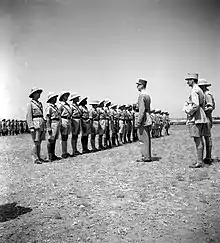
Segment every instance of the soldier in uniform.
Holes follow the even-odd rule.
[[[111,121],[110,118],[111,120],[111,115],[110,115],[111,113],[109,107],[111,105],[111,101],[107,100],[105,103],[104,109],[105,111],[106,127],[104,135],[104,147],[106,148],[110,148],[112,147],[111,143],[111,139],[112,133],[110,125]]]
[[[2,136],[2,121],[0,119],[0,136]]]
[[[155,121],[156,123],[155,118],[155,109],[152,109],[150,115],[151,115],[152,123],[151,137],[154,138],[156,137],[156,130]]]
[[[66,158],[71,157],[71,153],[70,155],[67,151],[68,143],[68,137],[71,131],[71,125],[72,109],[68,102],[67,102],[69,95],[70,97],[70,92],[64,91],[62,91],[60,95],[59,100],[58,108],[61,115],[61,125],[60,130],[62,142],[62,158]]]
[[[7,130],[6,121],[4,118],[2,121],[2,135],[5,136],[7,135]]]
[[[87,97],[83,97],[85,98],[81,98],[79,102],[79,107],[82,115],[81,128],[82,134],[81,138],[82,148],[83,149],[82,153],[89,153],[92,151],[88,149],[88,141],[89,135],[91,132],[90,126],[89,111],[86,105],[87,105]]]
[[[205,111],[205,96],[200,87],[199,89],[198,82],[198,74],[194,73],[196,74],[188,74],[186,78],[184,79],[188,82],[187,83],[191,89],[190,94],[188,101],[185,102],[184,109],[187,115],[187,126],[189,130],[190,136],[194,138],[195,146],[196,144],[197,156],[197,162],[190,166],[190,168],[199,168],[204,166],[203,157],[204,151],[204,147],[203,136],[204,136],[208,135],[206,127],[207,122],[207,118],[204,109]]]
[[[22,120],[19,121],[20,133],[23,134],[24,133],[24,129]]]
[[[131,140],[132,129],[133,125],[133,116],[132,109],[132,105],[128,104],[130,105],[127,105],[127,138],[129,143],[133,142]]]
[[[118,106],[118,110],[119,122],[119,140],[120,144],[124,144],[124,140],[125,128],[125,115],[124,110],[125,106],[126,105],[122,104]]]
[[[13,118],[10,122],[10,126],[9,124],[10,128],[10,135],[15,135],[15,121]]]
[[[213,96],[209,90],[208,87],[212,86],[211,85],[207,80],[203,79],[199,79],[198,81],[198,85],[202,90],[205,96],[205,112],[208,120],[207,127],[208,125],[209,134],[208,132],[207,136],[204,136],[206,149],[206,156],[204,160],[205,163],[207,164],[211,164],[213,160],[212,159],[212,137],[211,130],[213,125],[212,114],[212,113],[215,108],[215,101]]]
[[[77,149],[77,145],[78,137],[80,133],[81,123],[82,114],[78,104],[80,96],[81,95],[73,94],[72,94],[69,100],[73,102],[71,103],[72,113],[71,121],[72,125],[72,136],[71,140],[72,150],[72,155],[73,157],[81,154]]]
[[[92,150],[93,152],[97,152],[98,150],[95,145],[96,141],[96,135],[100,134],[99,133],[99,113],[97,109],[99,104],[99,101],[95,100],[96,101],[93,101],[89,104],[93,107],[90,109],[89,116],[91,124],[91,144]]]
[[[28,133],[29,127],[28,129],[28,125],[26,121],[21,122],[23,123],[24,133]]]
[[[116,104],[112,104],[110,107],[110,127],[111,133],[112,137],[111,135],[111,140],[112,146],[116,146],[116,142],[117,142],[117,146],[119,145],[118,136],[117,137],[118,129],[118,121],[117,112],[116,110],[117,106]]]
[[[168,112],[165,112],[165,127],[164,125],[165,129],[165,135],[169,136],[170,135],[169,132],[170,125],[169,114]]]
[[[16,120],[15,123],[15,133],[17,136],[20,132],[20,125],[18,120]]]
[[[150,162],[152,161],[151,156],[151,136],[150,136],[152,121],[150,115],[150,111],[151,99],[149,95],[148,95],[146,91],[147,81],[142,79],[139,79],[137,83],[137,88],[140,93],[138,99],[139,114],[138,119],[138,123],[137,121],[139,139],[142,144],[141,147],[141,151],[142,157],[141,159],[137,159],[137,162]]]
[[[133,104],[133,140],[134,142],[138,141],[137,125],[138,111],[139,113],[138,106],[137,104]]]
[[[55,155],[56,141],[59,137],[61,121],[61,114],[57,106],[56,105],[58,94],[56,94],[52,92],[51,91],[48,95],[48,97],[47,101],[48,105],[46,109],[46,122],[48,134],[48,141],[47,145],[48,155],[49,161],[51,162],[55,160],[59,160],[62,159]]]
[[[103,135],[105,134],[106,130],[106,114],[104,108],[105,100],[102,100],[99,104],[97,109],[99,116],[99,136],[98,140],[99,145],[98,149],[100,150],[104,150],[106,148],[103,145]]]
[[[11,124],[10,126],[11,122],[9,118],[6,122],[6,126],[7,128],[6,133],[7,137],[9,135],[11,135]]]
[[[43,90],[38,88],[32,88],[29,97],[32,100],[28,103],[27,108],[27,112],[26,117],[29,129],[30,129],[31,135],[33,141],[35,146],[34,153],[36,157],[35,158],[34,163],[39,164],[43,164],[41,163],[46,161],[42,159],[40,155],[41,149],[41,142],[46,139],[45,138],[45,127],[43,115],[43,106],[39,99]]]

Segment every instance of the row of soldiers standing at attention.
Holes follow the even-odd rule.
[[[80,97],[79,95],[75,94],[70,95],[70,92],[63,91],[60,95],[53,93],[49,93],[47,101],[47,106],[45,114],[43,111],[43,106],[39,99],[43,89],[33,88],[31,91],[29,96],[32,100],[28,103],[27,116],[27,121],[34,144],[35,163],[40,164],[45,161],[40,157],[41,144],[42,140],[45,140],[46,130],[48,134],[47,148],[49,161],[61,159],[55,155],[55,151],[56,141],[61,133],[62,153],[62,158],[73,157],[81,153],[76,149],[80,132],[81,134],[82,153],[94,152],[121,145],[130,142],[138,140],[137,129],[135,123],[135,119],[138,114],[138,107],[135,105],[119,105],[113,104],[108,100],[97,101],[97,100],[90,102],[91,107],[90,111],[87,107],[87,97]],[[167,112],[163,113],[158,110],[152,112],[152,117],[155,117],[155,125],[152,126],[152,136],[159,137],[162,133],[161,129],[169,120]],[[68,153],[67,148],[68,140],[71,133],[71,140],[72,154]],[[88,150],[89,136],[90,134],[90,142],[92,150]],[[98,143],[96,146],[96,138],[98,138]],[[162,127],[162,120],[164,121],[164,125]],[[168,128],[165,133],[168,135]],[[59,98],[59,102],[57,102],[58,96]]]
[[[16,135],[20,134],[29,133],[29,131],[28,126],[26,121],[24,120],[7,119],[3,119],[1,120],[0,121],[0,136]]]

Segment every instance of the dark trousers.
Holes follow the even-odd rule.
[[[150,160],[151,158],[151,135],[150,137],[151,126],[141,126],[140,128],[139,126],[138,133],[139,140],[142,144],[141,145],[141,152],[143,158],[144,156],[144,159]]]

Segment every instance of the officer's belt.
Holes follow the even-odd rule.
[[[77,117],[72,117],[72,119],[81,119],[81,117],[79,116],[75,116]]]
[[[60,118],[52,118],[51,121],[60,121]]]
[[[32,117],[34,118],[43,118],[43,115],[36,115],[34,116]]]
[[[94,121],[99,121],[99,119],[91,119]]]
[[[66,119],[70,119],[70,117],[66,116],[61,116],[61,118]]]

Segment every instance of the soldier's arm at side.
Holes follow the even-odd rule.
[[[27,111],[26,118],[29,129],[34,129],[33,120],[32,110],[32,106],[31,103],[28,103],[27,107]]]
[[[192,115],[198,110],[200,105],[199,104],[199,96],[197,92],[192,92],[191,96],[192,102],[190,106],[189,105],[187,111],[186,109],[187,114]]]
[[[141,94],[138,99],[139,112],[137,125],[140,126],[142,124],[145,114],[145,107],[144,100],[144,96]]]

